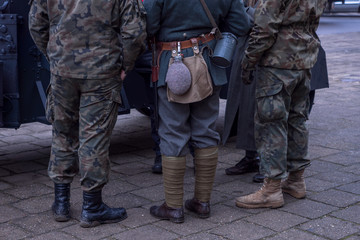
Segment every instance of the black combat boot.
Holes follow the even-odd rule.
[[[259,170],[259,161],[260,161],[259,157],[249,158],[251,157],[246,156],[238,162],[235,166],[225,169],[226,174],[229,175],[238,175],[246,173],[255,172]]]
[[[161,155],[157,155],[154,160],[154,165],[152,167],[152,173],[161,174],[162,174],[162,157]]]
[[[258,172],[258,173],[253,176],[253,182],[260,183],[262,183],[264,181],[265,177],[265,176]]]
[[[80,226],[85,228],[97,226],[101,224],[111,223],[115,223],[123,220],[127,218],[127,214],[125,208],[111,208],[106,205],[102,200],[102,194],[101,190],[96,192],[83,192],[83,204],[81,216]]]
[[[55,220],[59,222],[65,222],[69,220],[70,218],[70,183],[66,184],[60,184],[54,183],[55,197],[55,198],[54,202],[52,206],[52,210],[54,217]]]

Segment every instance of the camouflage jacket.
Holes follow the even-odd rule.
[[[246,51],[246,56],[243,60],[242,65],[244,69],[254,69],[255,65],[266,66],[285,69],[311,69],[315,63],[320,42],[316,32],[319,22],[320,17],[325,7],[327,0],[259,0],[260,1],[255,11],[254,20],[254,26],[250,34],[249,45]]]
[[[140,0],[32,0],[29,15],[29,27],[32,38],[40,50],[47,58],[50,64],[50,69],[53,74],[64,77],[86,79],[101,79],[110,77],[120,74],[121,69],[128,71],[132,69],[136,59],[145,48],[146,30],[146,12]]]

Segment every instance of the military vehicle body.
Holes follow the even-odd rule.
[[[46,90],[49,84],[50,78],[49,65],[45,57],[40,52],[35,45],[29,33],[28,26],[28,14],[30,7],[27,0],[0,0],[0,127],[5,128],[19,128],[23,123],[38,122],[47,123],[45,116],[45,112]],[[143,56],[140,61],[136,64],[136,68],[130,72],[124,82],[124,87],[121,91],[121,95],[123,103],[119,109],[119,114],[123,114],[130,113],[130,108],[135,108],[145,114],[149,114],[148,108],[149,104],[149,92],[151,92],[149,79],[151,72],[151,52]]]

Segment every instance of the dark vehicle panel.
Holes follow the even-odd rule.
[[[30,7],[27,0],[18,0],[14,1],[6,0],[0,0],[0,127],[13,128],[19,128],[22,123],[39,122],[47,123],[44,112],[46,96],[46,89],[49,84],[50,76],[49,65],[46,59],[39,51],[32,40],[28,28],[28,14]],[[145,81],[144,77],[148,77],[150,69],[151,55],[145,58],[148,64],[138,65],[127,77],[124,82],[124,87],[121,92],[122,101],[123,103],[119,110],[119,114],[123,114],[130,113],[130,108],[142,108],[148,105],[148,94],[146,94],[150,89],[150,85],[149,80]]]

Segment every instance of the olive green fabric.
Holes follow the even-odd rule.
[[[202,202],[209,202],[210,200],[215,176],[218,159],[218,146],[206,148],[200,149],[195,149],[195,198]]]
[[[183,194],[184,196],[183,184],[186,167],[186,156],[177,157],[169,156],[162,155],[162,164],[163,178],[165,194],[165,201],[168,206],[172,208],[181,208],[183,205]]]

